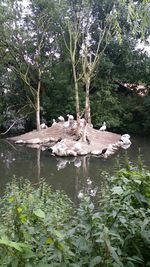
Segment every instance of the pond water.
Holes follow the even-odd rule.
[[[107,159],[99,157],[88,156],[76,158],[60,158],[52,156],[48,150],[44,151],[40,151],[39,149],[34,149],[29,147],[16,145],[13,144],[4,139],[0,139],[0,194],[2,194],[5,188],[6,183],[12,180],[13,176],[20,177],[27,178],[35,184],[39,181],[40,177],[43,177],[49,185],[51,185],[53,189],[60,189],[65,191],[69,197],[71,197],[73,201],[77,202],[77,197],[80,191],[87,191],[94,195],[97,190],[101,188],[104,177],[102,174],[103,171],[107,171],[108,173],[112,173],[117,165],[117,159],[119,159],[121,165],[124,166],[124,158],[127,151],[130,161],[136,164],[139,153],[139,147],[141,152],[144,164],[150,169],[150,138],[131,138],[132,144],[126,151],[122,149],[118,150],[117,153]]]

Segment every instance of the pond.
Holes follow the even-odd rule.
[[[150,158],[149,154],[150,148],[150,138],[131,138],[132,144],[127,150],[120,149],[112,156],[107,159],[99,157],[88,156],[75,158],[60,158],[52,156],[48,150],[42,151],[25,146],[15,145],[11,143],[4,139],[0,139],[0,194],[2,194],[5,188],[6,183],[12,180],[13,176],[16,176],[17,180],[20,177],[27,178],[35,184],[39,181],[40,177],[43,177],[49,185],[51,185],[53,189],[60,189],[65,191],[69,197],[71,197],[73,201],[77,202],[77,197],[80,191],[87,191],[94,195],[99,188],[100,190],[104,177],[102,172],[107,171],[108,173],[112,173],[117,165],[117,159],[119,159],[121,165],[124,166],[124,158],[127,151],[130,161],[136,164],[139,153],[139,147],[141,152],[144,164],[150,169]]]

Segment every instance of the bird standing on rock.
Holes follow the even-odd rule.
[[[105,131],[106,129],[106,122],[103,122],[103,124],[100,128],[99,130],[101,131]]]

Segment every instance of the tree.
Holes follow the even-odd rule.
[[[55,36],[53,32],[51,32],[52,26],[52,18],[50,17],[49,10],[46,6],[42,7],[39,1],[33,1],[30,5],[30,20],[28,14],[22,15],[21,8],[22,10],[22,6],[20,6],[18,1],[14,1],[10,8],[10,12],[11,16],[4,22],[2,43],[3,47],[7,48],[7,53],[11,57],[11,61],[8,65],[15,73],[18,76],[23,80],[26,86],[26,96],[29,103],[35,111],[36,115],[36,126],[37,130],[40,130],[40,98],[42,86],[42,78],[50,71],[51,61],[54,56],[55,50],[54,40]],[[7,23],[9,23],[9,30],[7,27]]]

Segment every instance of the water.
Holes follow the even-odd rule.
[[[76,159],[74,158],[61,158],[55,157],[50,155],[49,151],[41,151],[38,149],[34,149],[29,147],[16,145],[8,142],[7,140],[1,139],[0,142],[0,194],[2,194],[5,188],[6,183],[12,180],[13,176],[27,178],[35,184],[39,181],[40,177],[43,177],[49,185],[51,185],[53,189],[60,189],[65,191],[69,197],[71,197],[73,201],[77,202],[77,197],[80,191],[87,191],[94,195],[97,189],[100,189],[104,178],[101,172],[106,171],[112,173],[116,165],[116,159],[120,158],[119,159],[122,166],[124,165],[124,159],[126,151],[121,149],[115,154],[107,159],[104,159],[100,157],[89,157],[91,156],[80,157]],[[133,138],[131,147],[127,151],[130,161],[136,164],[139,153],[139,147],[145,165],[150,168],[149,152],[150,150],[150,138]],[[89,182],[90,179],[92,183]]]

